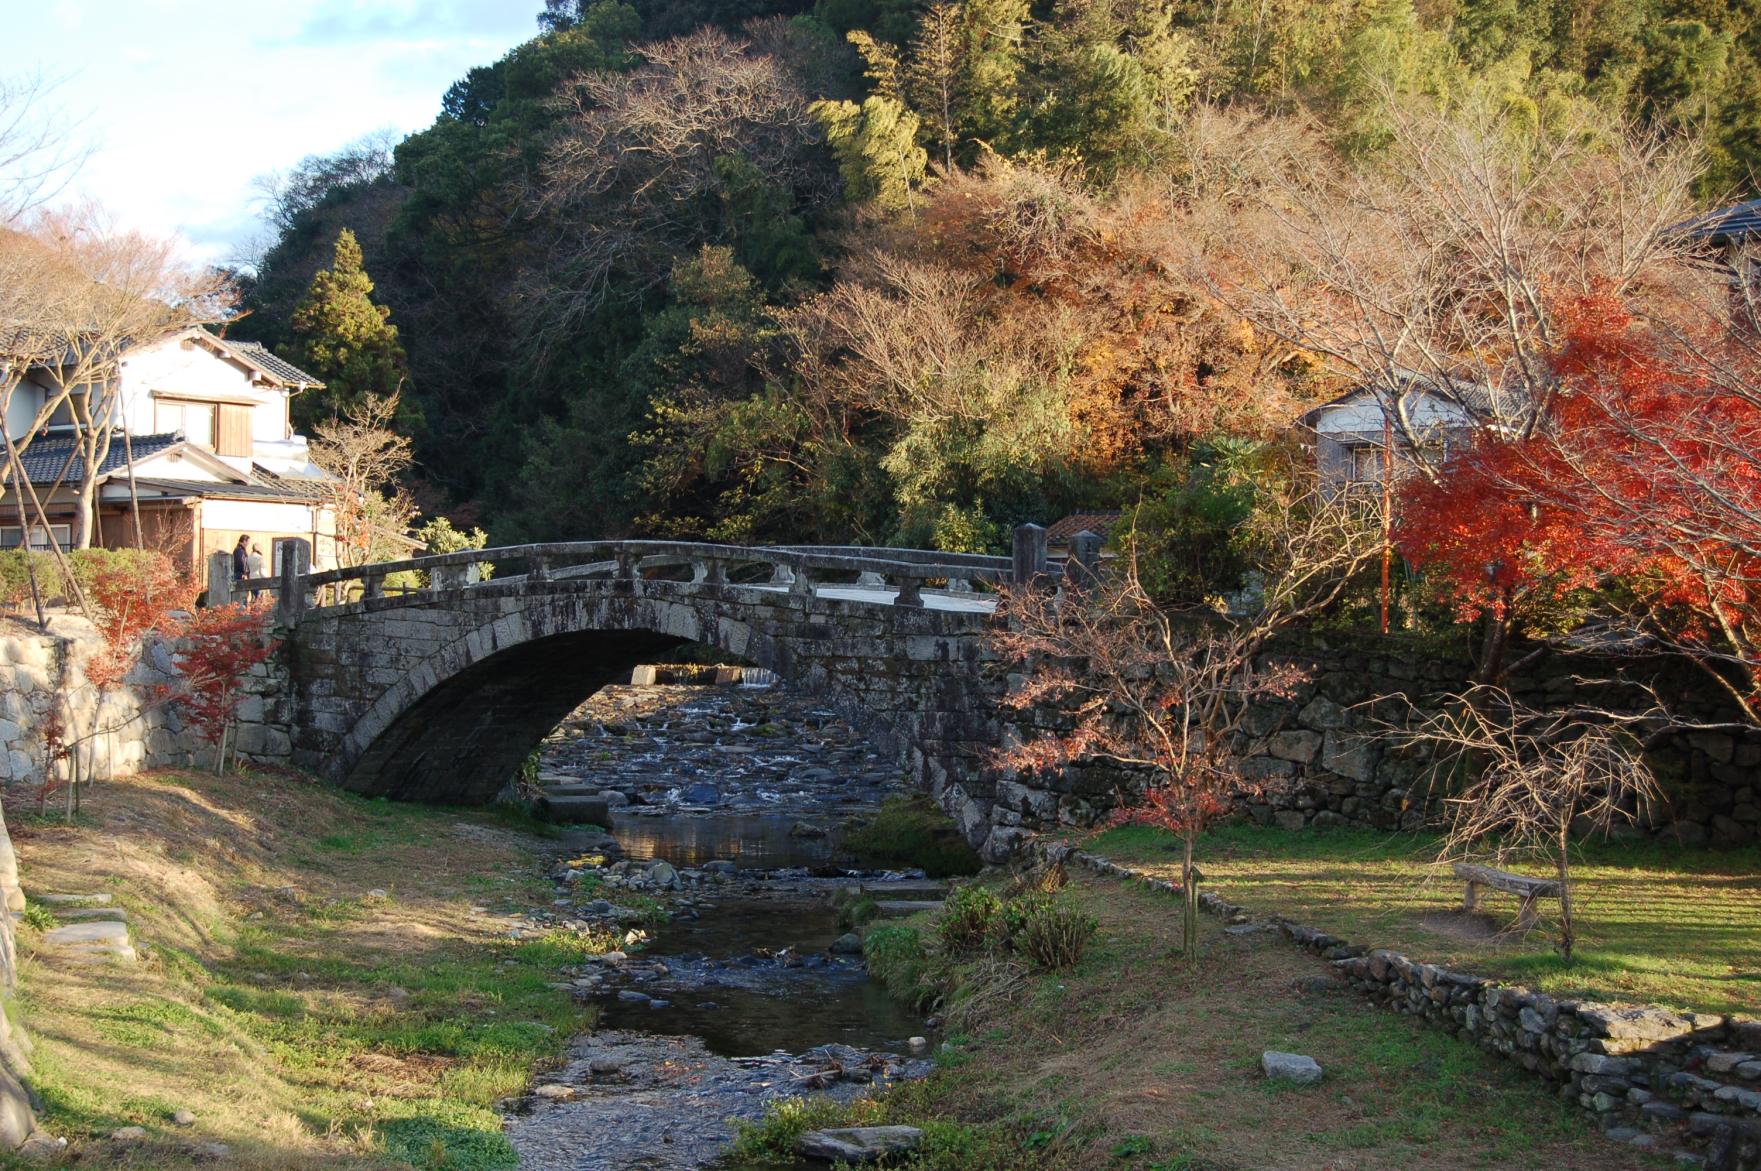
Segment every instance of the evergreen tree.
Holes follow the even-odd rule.
[[[960,12],[963,24],[964,102],[964,133],[998,148],[1007,142],[1015,127],[1019,104],[1019,84],[1024,62],[1024,33],[1030,10],[1029,0],[964,0]]]
[[[928,154],[916,144],[920,118],[895,99],[870,95],[860,106],[848,101],[817,101],[809,109],[825,128],[826,139],[836,153],[847,196],[853,202],[871,201],[885,210],[900,210],[912,206],[912,190],[923,181]]]
[[[406,361],[396,327],[389,322],[389,309],[372,301],[373,284],[364,267],[360,247],[353,232],[344,228],[336,239],[332,268],[316,273],[307,294],[292,314],[292,328],[298,339],[289,358],[327,383],[325,391],[303,394],[292,402],[296,423],[302,427],[324,418],[345,415],[367,396],[389,397],[399,392],[406,377]]]

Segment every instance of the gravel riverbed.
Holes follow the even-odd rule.
[[[598,1008],[597,1029],[576,1039],[562,1068],[540,1073],[534,1092],[511,1106],[506,1125],[523,1167],[536,1171],[664,1171],[712,1166],[742,1120],[757,1118],[777,1098],[819,1095],[849,1098],[927,1071],[928,1024],[891,1002],[866,977],[854,939],[839,929],[830,896],[839,888],[860,885],[883,899],[891,887],[922,897],[921,873],[863,872],[839,856],[837,830],[898,790],[897,775],[838,714],[773,687],[648,685],[606,688],[581,707],[544,743],[540,784],[598,791],[612,808],[612,832],[568,829],[551,873],[557,894],[551,905],[509,920],[512,933],[564,930],[618,933],[622,948],[562,974],[558,984]]]

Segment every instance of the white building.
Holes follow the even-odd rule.
[[[323,384],[255,343],[229,341],[194,327],[128,351],[122,358],[114,400],[116,416],[108,452],[95,474],[93,544],[116,548],[134,544],[133,508],[138,500],[143,542],[168,553],[182,568],[198,573],[208,553],[230,550],[242,534],[269,553],[278,538],[299,537],[312,541],[317,566],[335,565],[335,529],[330,478],[310,460],[306,439],[291,430],[290,397]],[[84,469],[76,454],[76,426],[65,408],[32,438],[21,463],[49,518],[48,532],[34,524],[27,540],[42,549],[52,539],[65,548],[75,537]],[[13,396],[7,412],[8,433],[19,439],[53,395],[47,370],[30,371]],[[15,548],[26,539],[9,476],[0,487],[0,548]]]
[[[1468,442],[1477,427],[1492,421],[1496,415],[1491,396],[1482,386],[1454,382],[1445,393],[1433,380],[1414,374],[1405,379],[1396,395],[1361,386],[1302,415],[1297,422],[1313,434],[1318,475],[1323,490],[1334,491],[1381,485],[1385,466],[1391,466],[1396,479],[1420,460],[1433,465],[1441,464],[1454,446]]]

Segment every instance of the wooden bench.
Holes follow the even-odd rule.
[[[1533,926],[1537,918],[1536,901],[1543,898],[1560,898],[1560,883],[1555,880],[1532,878],[1477,864],[1456,862],[1453,867],[1455,874],[1465,882],[1463,910],[1470,912],[1478,910],[1479,888],[1483,886],[1518,896],[1521,901],[1517,926],[1525,930]]]

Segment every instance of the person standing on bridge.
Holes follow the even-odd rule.
[[[232,552],[232,569],[235,591],[239,584],[250,576],[250,553],[249,538],[247,534],[241,534]]]
[[[252,544],[248,558],[248,576],[253,579],[261,579],[267,576],[268,570],[266,559],[259,545]],[[253,587],[250,592],[250,598],[254,603],[264,591],[260,587]]]

